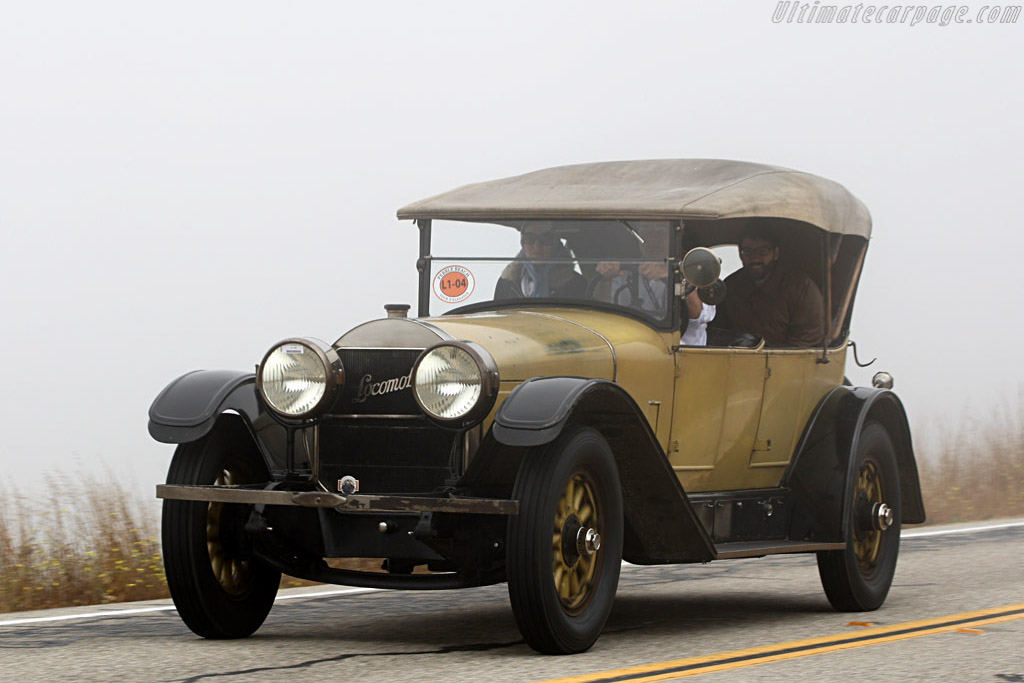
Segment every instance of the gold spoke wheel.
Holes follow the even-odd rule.
[[[581,552],[578,546],[581,532],[585,534],[588,529],[600,533],[601,523],[598,504],[593,485],[588,475],[577,472],[570,477],[558,500],[555,512],[552,539],[552,573],[557,594],[562,605],[569,614],[576,614],[583,610],[593,595],[594,587],[599,579],[599,555],[597,550]]]
[[[260,627],[273,605],[280,581],[280,571],[258,556],[256,543],[244,529],[253,508],[243,504],[178,500],[163,500],[162,543],[167,585],[180,618],[196,635],[215,639],[248,637]],[[239,416],[222,415],[211,432],[199,439],[178,446],[167,475],[168,484],[234,486],[267,482],[270,477],[258,448],[243,420]]]
[[[882,423],[869,419],[862,428],[850,456],[850,497],[846,510],[846,545],[844,549],[819,552],[817,556],[819,575],[830,604],[840,611],[867,611],[878,609],[883,603],[892,583],[899,551],[901,494],[896,451],[888,431]]]
[[[529,645],[540,652],[556,654],[579,653],[589,648],[601,633],[615,598],[622,555],[624,521],[621,487],[616,460],[604,437],[594,428],[571,424],[552,443],[529,451],[520,466],[512,496],[520,502],[519,514],[509,517],[506,565],[510,600],[518,627]]]
[[[225,503],[213,502],[208,505],[206,529],[207,545],[211,568],[218,583],[229,594],[236,597],[245,595],[251,589],[251,580],[249,568],[249,561],[233,557],[225,547],[223,541],[223,532],[225,520],[224,509]],[[238,477],[234,471],[224,468],[213,484],[220,486],[237,484]]]
[[[877,566],[884,532],[876,529],[860,529],[855,527],[854,542],[854,551],[861,573],[866,576],[872,575]],[[873,461],[869,460],[863,463],[858,472],[855,494],[858,505],[870,510],[876,505],[883,503],[884,499],[883,484],[876,465]]]

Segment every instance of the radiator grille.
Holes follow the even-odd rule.
[[[343,391],[332,412],[336,414],[393,415],[421,415],[414,398],[411,385],[411,369],[422,351],[417,349],[342,349],[338,350],[345,372],[345,383]]]
[[[428,493],[438,488],[453,474],[449,466],[451,450],[456,433],[422,422],[414,426],[389,424],[368,425],[360,420],[359,424],[334,423],[321,425],[320,481],[331,491],[336,490],[338,480],[349,474],[360,481],[360,493],[381,494]]]

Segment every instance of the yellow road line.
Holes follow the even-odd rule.
[[[570,677],[546,680],[541,683],[646,683],[734,669],[924,636],[957,631],[962,629],[1024,618],[1024,602],[993,608],[921,620],[809,639],[775,644],[613,670]]]

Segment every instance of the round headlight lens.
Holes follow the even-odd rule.
[[[445,420],[457,420],[469,414],[478,403],[483,392],[483,373],[477,362],[469,352],[459,346],[441,345],[427,352],[419,361],[414,375],[414,389],[417,400],[423,409],[434,417]]]
[[[286,342],[273,349],[266,357],[260,368],[260,385],[264,398],[271,408],[280,414],[291,417],[300,417],[315,409],[323,399],[328,388],[328,370],[320,354],[306,344],[295,342]]]

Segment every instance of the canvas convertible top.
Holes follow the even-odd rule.
[[[408,205],[398,211],[398,219],[498,220],[507,219],[575,220],[586,219],[687,220],[718,220],[740,218],[778,218],[800,221],[834,234],[870,237],[871,217],[865,205],[838,183],[811,174],[775,166],[736,161],[705,159],[667,159],[591,163],[556,167],[502,179],[467,185]]]

